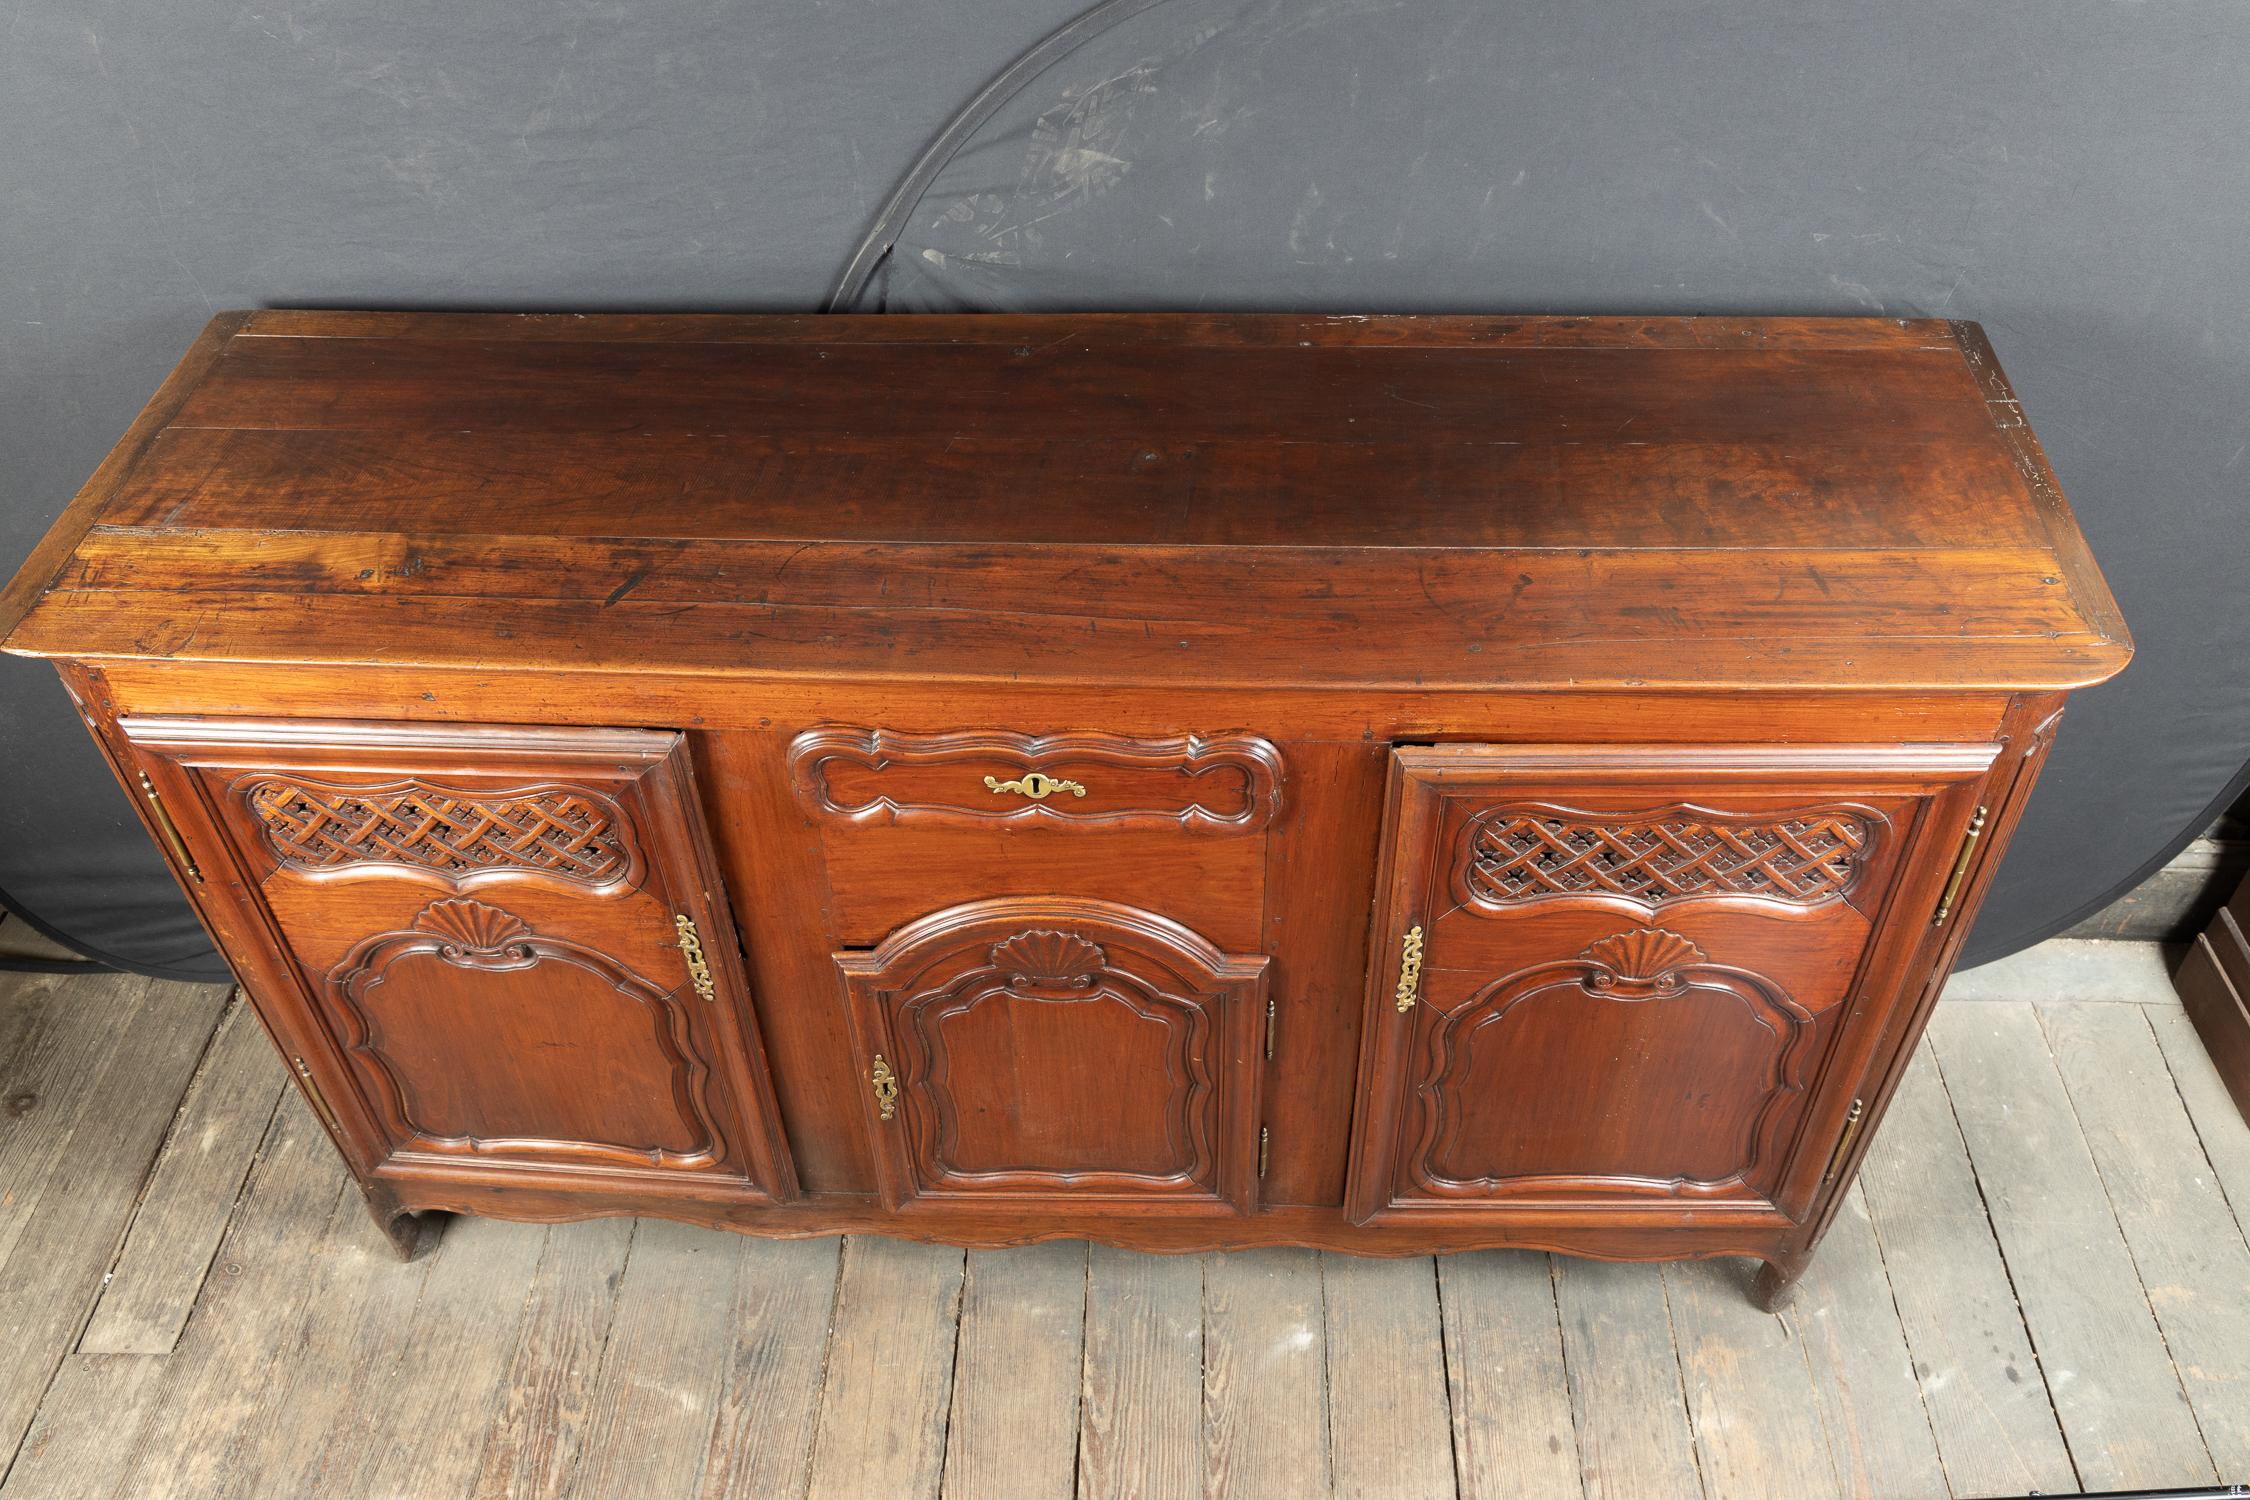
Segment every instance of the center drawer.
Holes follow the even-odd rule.
[[[960,729],[931,732],[830,725],[805,731],[790,746],[790,776],[800,810],[820,831],[829,879],[831,928],[844,946],[870,947],[908,921],[949,905],[1003,897],[1070,896],[1113,901],[1168,914],[1235,952],[1261,951],[1267,831],[1284,807],[1286,777],[1280,751],[1265,738],[1238,732],[1153,739],[1098,732],[1036,733],[1010,729]]]

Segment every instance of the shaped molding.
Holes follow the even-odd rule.
[[[605,1160],[638,1167],[703,1168],[716,1164],[725,1153],[710,1101],[710,1068],[693,1039],[688,1009],[676,994],[650,982],[603,953],[580,944],[538,934],[516,915],[472,899],[434,901],[417,914],[406,930],[377,934],[356,945],[328,975],[325,988],[344,1024],[346,1052],[373,1087],[374,1101],[392,1140],[409,1150],[574,1161]],[[402,963],[434,959],[456,969],[473,972],[552,968],[590,980],[593,993],[640,1012],[649,1044],[671,1081],[671,1105],[695,1142],[683,1150],[628,1142],[468,1134],[421,1118],[409,1070],[387,1047],[375,1006],[379,989],[397,974]],[[463,1020],[442,1039],[447,1048],[474,1048],[474,988],[460,992]]]
[[[1455,1201],[1563,1195],[1702,1198],[1769,1194],[1777,1187],[1791,1124],[1805,1095],[1818,1019],[1772,980],[1748,971],[1711,963],[1692,941],[1663,929],[1641,929],[1596,940],[1577,959],[1530,966],[1493,982],[1445,1015],[1431,1012],[1402,1105],[1407,1112],[1402,1183],[1410,1199]],[[1739,1026],[1764,1054],[1755,1075],[1733,1079],[1736,1157],[1721,1169],[1694,1174],[1559,1172],[1464,1179],[1445,1175],[1436,1163],[1459,1152],[1471,1094],[1492,1090],[1492,1079],[1471,1080],[1473,1046],[1480,1033],[1502,1036],[1528,1015],[1550,1035],[1577,1025],[1564,1018],[1585,1004],[1630,1005],[1650,1019],[1630,1023],[1645,1034],[1688,1026],[1702,1036],[1715,1023]],[[1697,1021],[1660,1022],[1648,1007],[1693,1006]],[[1666,1150],[1670,1132],[1651,1124],[1650,1150]],[[1729,1081],[1706,1077],[1697,1087],[1718,1095]],[[1546,1077],[1540,1087],[1567,1088],[1565,1081]],[[1506,1056],[1508,1042],[1494,1042],[1492,1056]]]
[[[850,823],[985,827],[1019,822],[1112,827],[1172,827],[1194,831],[1241,833],[1263,828],[1281,812],[1284,776],[1281,754],[1269,740],[1249,735],[1140,739],[1094,732],[1038,736],[991,729],[907,735],[883,729],[832,727],[808,730],[793,740],[788,757],[799,805],[818,817]],[[1029,798],[1004,791],[1005,783],[1031,772],[1081,785],[1085,794]]]
[[[1255,1189],[1257,1065],[1246,1061],[1261,1017],[1266,959],[1225,955],[1198,935],[1158,915],[1113,903],[1006,897],[949,909],[902,928],[872,952],[836,956],[851,993],[856,1039],[866,1055],[883,1054],[899,1085],[895,1117],[876,1121],[873,1139],[887,1199],[896,1207],[920,1199],[1046,1201],[1059,1206],[1086,1199],[1153,1197],[1225,1211],[1248,1206]]]

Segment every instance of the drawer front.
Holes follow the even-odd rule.
[[[1995,748],[1981,745],[1778,748],[1439,747],[1396,751],[1349,1197],[1354,1220],[1543,1211],[1749,1212],[1783,1222],[1801,1217],[1812,1201],[1874,1043],[1921,946]]]
[[[915,918],[942,907],[998,898],[1067,895],[1171,913],[1228,951],[1261,951],[1267,835],[1285,807],[1283,755],[1270,741],[1243,733],[1151,739],[1092,732],[1039,734],[985,728],[926,734],[824,726],[796,736],[788,760],[797,805],[820,839],[830,894],[829,917],[839,944],[870,947]]]
[[[189,839],[269,934],[302,994],[260,999],[303,1008],[278,1034],[317,1034],[327,1044],[298,1064],[332,1126],[362,1139],[373,1159],[396,1166],[549,1167],[686,1184],[704,1180],[786,1197],[792,1185],[733,933],[678,734],[636,731],[128,720],[121,727]]]
[[[1256,833],[1281,810],[1283,776],[1280,753],[1265,739],[1241,734],[1144,739],[1097,733],[1034,735],[997,729],[914,734],[877,729],[831,727],[807,731],[791,747],[791,776],[802,808],[816,817],[849,823],[964,828],[1017,825],[1223,833]]]
[[[939,911],[902,929],[871,952],[838,954],[867,1088],[865,1107],[885,1202],[895,1210],[1005,1204],[1016,1209],[1194,1212],[1247,1211],[1255,1197],[1266,959],[1225,954],[1199,935],[1159,915],[1112,903],[1051,898],[992,900]]]

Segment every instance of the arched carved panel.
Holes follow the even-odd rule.
[[[417,778],[371,783],[339,783],[295,773],[243,776],[234,787],[275,858],[286,868],[315,873],[393,868],[424,873],[460,888],[486,875],[536,875],[597,889],[638,881],[642,861],[630,820],[612,797],[584,786],[548,784],[500,788],[468,788]]]
[[[1196,832],[1256,832],[1280,814],[1284,776],[1280,751],[1268,740],[1247,734],[1144,739],[1092,732],[1040,736],[994,730],[917,734],[833,726],[804,732],[790,746],[791,773],[800,804],[817,816],[850,823],[969,827],[1033,824],[1131,828],[1172,827]]]
[[[695,1044],[685,1000],[589,947],[537,933],[504,909],[460,897],[431,903],[402,931],[379,934],[355,946],[326,981],[346,1031],[344,1042],[397,1146],[407,1150],[485,1157],[608,1161],[643,1167],[706,1169],[722,1160],[724,1139],[711,1114],[709,1064]]]
[[[1793,907],[1815,907],[1849,897],[1869,867],[1888,822],[1875,808],[1841,803],[1743,814],[1684,802],[1638,812],[1588,811],[1551,803],[1511,802],[1482,809],[1463,823],[1452,862],[1454,893],[1469,909],[1496,912],[1559,899],[1610,898],[1651,911],[1680,901],[1733,897]]]
[[[1247,1199],[1255,1141],[1256,1062],[1249,1054],[1261,1005],[1264,959],[1229,957],[1184,927],[1150,913],[1109,903],[1016,898],[954,908],[909,925],[870,954],[840,954],[866,1070],[884,1082],[868,1107],[887,1196],[896,1203],[945,1198],[1188,1200],[1219,1206]]]
[[[1574,959],[1531,966],[1492,982],[1426,1026],[1410,1086],[1405,1191],[1432,1199],[1595,1194],[1688,1198],[1773,1192],[1789,1123],[1803,1100],[1818,1020],[1769,978],[1711,962],[1693,942],[1663,929],[1638,929],[1599,940]]]

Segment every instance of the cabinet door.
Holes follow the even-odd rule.
[[[839,954],[868,1086],[867,1105],[884,1199],[893,1209],[949,1202],[1053,1207],[1138,1205],[1160,1212],[1245,1210],[1255,1200],[1259,1065],[1266,959],[1226,955],[1197,934],[1159,915],[1110,902],[1014,897],[953,907],[912,923],[869,952]]]
[[[1354,1221],[1403,1216],[1483,1222],[1499,1214],[1744,1214],[1775,1223],[1801,1219],[1817,1192],[1883,1023],[1922,950],[1995,747],[1961,746],[1610,748],[1453,746],[1395,751],[1349,1196]]]
[[[679,734],[639,731],[128,720],[122,728],[193,848],[215,852],[222,889],[263,930],[298,994],[258,998],[303,1012],[275,1018],[277,1035],[315,1037],[297,1068],[349,1148],[376,1171],[567,1172],[569,1183],[788,1196],[793,1189],[736,945]]]

